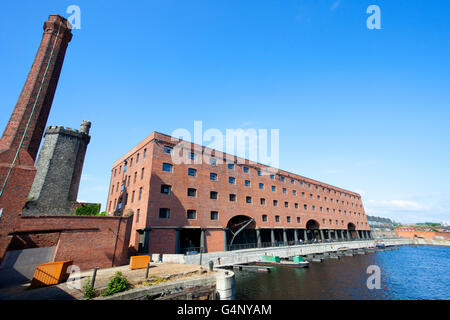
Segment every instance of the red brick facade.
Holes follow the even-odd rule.
[[[0,260],[2,258],[11,238],[8,233],[20,229],[20,214],[25,203],[36,173],[34,164],[52,103],[67,47],[72,37],[71,31],[68,27],[67,20],[57,15],[50,15],[49,20],[44,23],[44,32],[42,40],[31,69],[19,98],[0,141],[0,201],[0,207],[2,214],[0,225]]]
[[[63,260],[71,260],[83,270],[95,267],[108,267],[126,264],[129,254],[134,254],[133,250],[129,251],[129,240],[133,217],[90,217],[68,216],[22,216],[21,213],[24,206],[36,173],[34,163],[46,124],[62,66],[67,46],[72,37],[65,18],[52,14],[44,25],[44,33],[40,46],[24,87],[0,141],[0,187],[4,186],[0,195],[0,208],[2,212],[0,223],[0,263],[6,251],[41,247],[56,246],[54,261]]]
[[[359,194],[281,170],[274,175],[273,179],[268,175],[258,175],[258,171],[269,167],[231,156],[234,169],[230,169],[225,162],[215,166],[206,161],[200,164],[174,164],[171,155],[164,152],[164,146],[174,147],[170,136],[154,132],[124,156],[114,163],[107,205],[108,212],[126,212],[131,209],[134,213],[133,234],[138,230],[149,230],[148,246],[151,252],[174,252],[176,245],[176,237],[173,232],[178,228],[200,228],[205,230],[205,246],[208,251],[224,251],[224,230],[231,218],[241,215],[253,218],[255,229],[305,229],[308,221],[312,219],[317,221],[320,229],[331,230],[347,230],[349,223],[354,224],[356,230],[370,230],[360,196]],[[160,208],[170,208],[170,219],[160,219],[159,214]],[[203,152],[210,153],[217,159],[227,156],[202,147]],[[171,194],[161,193],[161,185],[171,185]],[[187,210],[196,210],[196,219],[187,219]],[[173,164],[171,172],[162,171],[163,163]],[[197,189],[195,197],[188,196],[187,188]],[[196,177],[188,176],[188,168],[196,169]],[[218,211],[218,220],[211,220],[211,211]],[[218,192],[217,200],[210,199],[210,191]],[[136,249],[138,236],[132,236],[132,244]],[[217,181],[210,180],[210,173],[217,173]],[[236,194],[236,201],[230,201],[229,194]],[[229,176],[237,179],[234,184],[229,184]],[[265,205],[261,205],[261,198],[265,198]],[[245,180],[250,181],[250,186],[245,186]],[[267,214],[267,221],[263,221],[262,216]],[[247,203],[247,197],[251,197],[251,203]],[[248,168],[248,173],[244,172],[244,167]],[[263,183],[263,190],[258,186]],[[275,207],[273,200],[278,201]],[[272,185],[277,189],[272,191]]]

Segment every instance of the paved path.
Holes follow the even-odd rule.
[[[29,284],[12,287],[0,290],[0,300],[67,300],[82,299],[83,295],[82,290],[69,287],[71,278],[68,282],[53,286],[35,289],[29,289]],[[149,277],[154,276],[163,277],[176,276],[178,280],[181,277],[189,277],[201,274],[204,269],[197,265],[174,264],[166,263],[153,263],[149,271]],[[97,272],[95,287],[97,289],[106,287],[109,280],[116,272],[120,271],[132,284],[136,284],[145,280],[146,269],[130,270],[128,265],[113,268],[99,269]],[[80,272],[81,288],[87,279],[93,275],[93,270]]]

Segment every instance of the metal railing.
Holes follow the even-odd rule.
[[[354,241],[379,240],[385,240],[400,239],[397,237],[392,237],[390,238],[372,238],[366,239],[362,238],[340,239],[326,239],[322,240],[318,239],[310,240],[302,241],[304,240],[294,241],[289,241],[285,242],[283,241],[267,242],[255,243],[235,244],[227,246],[227,251],[231,251],[240,250],[261,248],[282,247],[302,245],[335,243]],[[179,254],[189,255],[193,255],[198,254],[205,253],[205,248],[199,247],[191,247],[187,248],[180,248]]]
[[[285,242],[283,241],[269,242],[253,243],[239,244],[227,245],[227,251],[231,251],[249,249],[259,248],[280,247],[292,246],[299,245],[303,245],[327,243],[334,243],[343,242],[356,241],[373,240],[375,239],[352,238],[350,239],[329,239],[319,240],[321,239],[310,240],[302,241],[304,240],[294,241],[290,241]]]

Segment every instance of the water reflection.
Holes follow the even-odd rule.
[[[395,299],[449,299],[450,275],[450,248],[446,247],[423,247],[414,248],[402,247],[394,251],[388,251],[350,257],[343,257],[339,260],[329,259],[321,263],[311,263],[308,269],[275,268],[269,273],[263,273],[235,270],[236,276],[237,299],[249,300],[254,299],[272,299],[277,300],[300,299],[305,300],[352,299],[356,300],[361,299],[369,300],[378,299],[384,300]],[[371,265],[378,265],[381,269],[381,289],[369,290],[366,285],[367,279],[370,275],[366,273],[367,267]]]

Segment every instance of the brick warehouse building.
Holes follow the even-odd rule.
[[[318,239],[323,240],[371,238],[370,229],[359,194],[281,170],[273,174],[262,174],[269,171],[269,167],[183,141],[187,152],[196,160],[200,156],[201,151],[212,156],[199,164],[174,164],[171,155],[179,140],[157,132],[153,133],[113,164],[112,173],[106,210],[119,215],[134,213],[130,245],[140,252],[169,253],[183,253],[194,250],[206,252],[222,251],[247,247],[252,244],[256,246],[268,246],[277,242],[288,242]],[[234,237],[235,232],[245,226],[244,230]],[[225,160],[221,165],[217,160],[220,156]]]

